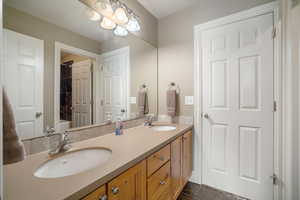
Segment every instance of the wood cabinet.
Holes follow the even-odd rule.
[[[108,200],[107,195],[106,189],[106,185],[102,186],[93,192],[89,194],[89,195],[82,199],[85,200]]]
[[[108,199],[111,200],[146,200],[146,162],[145,160],[131,168],[108,183]]]
[[[167,145],[160,150],[153,154],[147,158],[147,174],[148,178],[150,176],[162,166],[167,162],[170,160],[170,145]]]
[[[190,177],[192,172],[192,130],[184,134],[154,153],[144,160],[121,174],[106,184],[85,197],[83,200],[176,200]]]
[[[148,189],[148,200],[165,200],[172,196],[170,195],[171,189],[171,181],[170,174],[171,166],[170,162],[168,162],[163,166],[150,177],[149,177],[147,181]]]
[[[183,186],[182,171],[182,141],[183,143],[182,137],[178,137],[176,140],[171,143],[171,188],[173,199],[176,199],[179,195],[181,191]]]
[[[190,131],[186,133],[182,136],[182,172],[183,184],[185,185],[191,176],[192,172],[192,163],[193,153],[192,155],[193,150],[193,146],[192,141],[193,143],[192,136],[192,131]]]

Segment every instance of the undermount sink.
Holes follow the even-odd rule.
[[[87,148],[89,149],[84,149],[72,151],[64,154],[56,158],[50,160],[43,164],[35,171],[34,176],[41,178],[56,178],[68,176],[76,174],[93,168],[102,165],[106,163],[110,157],[112,153],[112,151],[108,149],[102,148]]]
[[[161,125],[154,125],[152,128],[153,130],[158,131],[171,131],[176,130],[176,127],[175,126]]]

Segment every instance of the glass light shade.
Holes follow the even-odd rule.
[[[95,3],[96,10],[100,12],[103,16],[109,17],[113,17],[114,13],[111,5],[109,1],[105,0],[100,0]]]
[[[123,37],[128,35],[128,31],[123,27],[118,25],[115,29],[114,32],[114,34],[118,36],[122,36]]]
[[[100,24],[102,28],[112,30],[110,29],[114,29],[116,27],[116,23],[115,23],[109,19],[105,17],[104,17],[101,22],[101,24]]]
[[[126,24],[128,22],[128,18],[126,14],[126,11],[122,8],[117,8],[114,14],[113,19],[119,24]]]
[[[141,28],[140,27],[139,23],[135,17],[131,17],[126,27],[130,32],[135,32],[140,31]]]
[[[99,14],[93,10],[89,9],[87,9],[86,13],[89,19],[93,21],[99,21],[101,18],[100,14]]]

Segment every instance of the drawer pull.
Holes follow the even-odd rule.
[[[104,195],[100,197],[99,200],[107,200],[107,198],[108,200],[107,195]]]
[[[165,185],[167,180],[169,176],[168,174],[167,174],[164,180],[160,181],[160,185]]]
[[[112,193],[115,195],[119,193],[119,188],[117,187],[113,187],[112,189]]]
[[[155,158],[161,161],[165,161],[165,158],[162,156],[158,156],[154,155],[154,159]]]
[[[160,185],[165,185],[166,183],[166,181],[160,181]]]

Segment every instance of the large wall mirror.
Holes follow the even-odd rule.
[[[86,14],[86,6],[77,0],[72,1],[6,0],[4,6],[4,45],[5,51],[4,86],[14,110],[18,133],[22,139],[43,136],[46,129],[52,127],[59,131],[99,124],[109,121],[114,121],[118,119],[134,119],[148,114],[157,115],[157,48],[131,33],[125,37],[115,36],[111,30],[100,29],[99,21],[90,21]]]

